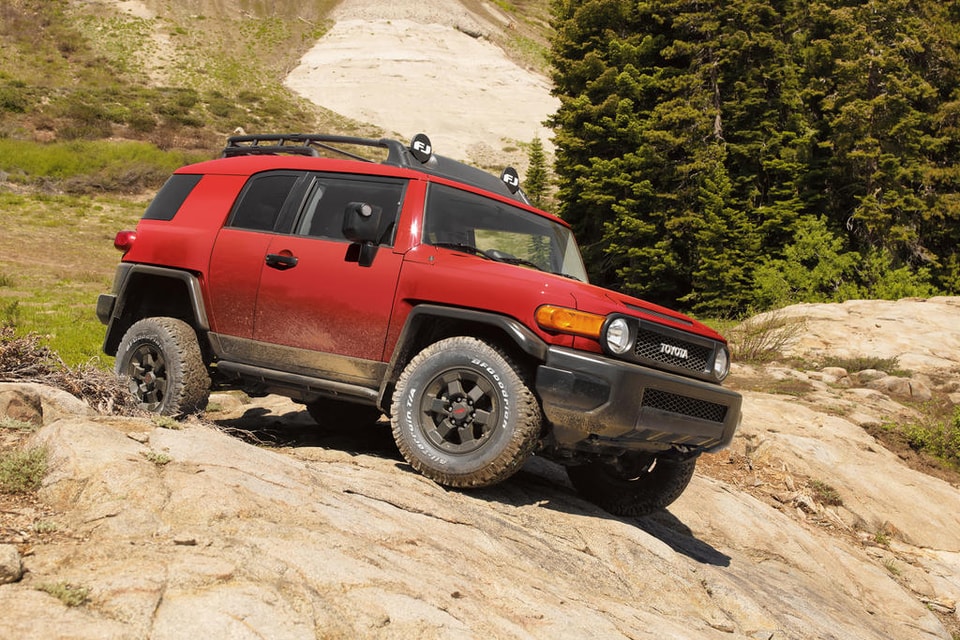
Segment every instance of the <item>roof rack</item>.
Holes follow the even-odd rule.
[[[410,168],[464,183],[503,195],[526,204],[531,204],[519,187],[519,178],[513,168],[507,167],[499,178],[482,170],[446,157],[433,154],[432,146],[428,137],[421,133],[415,136],[409,146],[393,139],[373,139],[347,136],[320,134],[266,134],[240,135],[229,137],[221,157],[233,157],[249,155],[268,155],[287,154],[319,157],[321,150],[364,162],[378,162],[373,159],[342,148],[343,145],[379,148],[388,150],[387,158],[380,162],[386,165]]]
[[[320,156],[320,149],[360,161],[375,162],[375,160],[346,150],[336,145],[350,145],[383,148],[388,150],[387,164],[395,164],[390,161],[392,156],[402,156],[405,149],[401,142],[387,139],[372,139],[348,136],[317,134],[255,134],[228,137],[227,144],[223,151],[223,157],[231,157],[247,155],[263,155],[286,154]]]

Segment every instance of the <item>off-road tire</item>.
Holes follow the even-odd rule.
[[[627,453],[622,456],[618,464],[595,461],[580,465],[567,467],[567,473],[571,482],[581,495],[610,513],[619,516],[642,516],[667,507],[681,495],[694,475],[696,458],[681,460],[659,458],[650,470],[643,470],[649,460],[647,456]]]
[[[115,372],[126,382],[138,405],[142,409],[168,416],[179,417],[198,412],[205,408],[209,397],[210,381],[195,332],[191,326],[182,320],[168,317],[149,317],[134,323],[127,331],[120,342],[116,356]]]
[[[322,427],[365,426],[375,424],[381,415],[380,410],[376,407],[329,398],[321,398],[305,404],[306,408],[311,417]]]
[[[540,436],[543,418],[541,409],[520,368],[500,349],[476,338],[460,336],[444,339],[430,345],[414,357],[403,371],[397,383],[392,405],[392,430],[394,439],[405,460],[418,472],[442,485],[458,488],[489,486],[503,481],[519,470],[532,453]]]

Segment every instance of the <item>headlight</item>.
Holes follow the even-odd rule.
[[[729,355],[726,347],[720,346],[716,353],[713,370],[713,374],[717,380],[722,381],[728,375],[730,364]]]
[[[617,318],[610,322],[606,329],[605,338],[607,347],[613,354],[622,355],[631,349],[633,341],[632,336],[628,322],[622,318]]]

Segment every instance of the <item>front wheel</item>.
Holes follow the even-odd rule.
[[[415,356],[406,367],[398,380],[392,403],[392,432],[401,454],[413,468],[434,481],[450,487],[483,487],[501,482],[516,472],[530,456],[539,438],[542,424],[542,413],[536,398],[525,381],[520,368],[501,350],[481,340],[469,337],[453,337],[436,342]]]
[[[182,320],[168,317],[150,317],[138,321],[129,328],[120,342],[116,356],[115,372],[125,381],[139,408],[160,414],[178,417],[202,410],[208,402],[210,382],[195,332],[191,326]]]
[[[620,516],[642,516],[667,507],[681,495],[691,480],[695,470],[696,458],[680,460],[668,458],[657,458],[646,454],[625,453],[613,461],[593,461],[580,465],[567,467],[567,475],[576,489],[586,498],[612,514]]]

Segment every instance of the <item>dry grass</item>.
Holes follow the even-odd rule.
[[[17,336],[13,326],[8,324],[0,327],[0,382],[34,382],[61,389],[85,401],[99,412],[109,414],[133,414],[138,411],[128,391],[112,372],[108,372],[91,365],[67,366],[54,351],[41,344],[40,337],[34,334]]]
[[[806,327],[803,320],[787,316],[779,311],[771,311],[745,320],[728,331],[732,360],[746,364],[764,364],[782,357],[784,349],[803,333]]]

